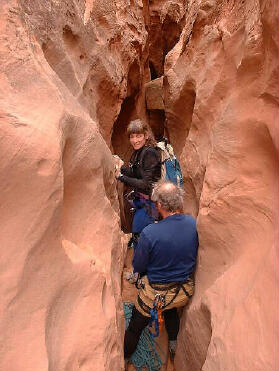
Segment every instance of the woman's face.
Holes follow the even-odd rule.
[[[135,151],[141,148],[145,145],[147,138],[148,138],[146,134],[139,134],[133,133],[135,134],[130,134],[130,135],[129,139],[131,144]]]

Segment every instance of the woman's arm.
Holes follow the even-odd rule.
[[[133,177],[133,171],[131,167],[130,166],[126,166],[122,165],[120,171],[121,171],[121,175],[122,174],[129,177]]]

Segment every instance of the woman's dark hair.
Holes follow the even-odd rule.
[[[148,137],[146,141],[146,146],[152,147],[156,147],[157,143],[154,138],[153,134],[150,127],[145,123],[140,120],[141,119],[137,119],[130,122],[127,128],[127,134],[129,138],[131,134],[147,134]]]

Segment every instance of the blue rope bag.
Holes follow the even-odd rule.
[[[156,342],[155,343],[154,337],[150,331],[147,326],[143,331],[139,340],[136,351],[133,354],[130,359],[134,366],[136,371],[142,371],[146,370],[151,371],[160,371],[163,364],[166,364],[167,358],[162,350]],[[134,305],[131,303],[124,303],[124,311],[126,328],[127,328],[131,318],[132,314],[132,310]],[[165,359],[165,363],[163,363],[159,353],[158,348]]]

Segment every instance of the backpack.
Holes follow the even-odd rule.
[[[173,147],[167,142],[167,139],[162,140],[164,141],[157,142],[156,149],[160,152],[161,162],[161,177],[160,179],[164,180],[169,181],[180,187],[183,187],[183,177],[180,164],[176,157],[174,153]],[[136,161],[141,167],[142,165],[144,155],[148,147],[145,147]]]
[[[183,177],[179,161],[177,159],[174,153],[173,148],[170,144],[168,144],[166,140],[165,141],[161,141],[157,143],[157,149],[158,147],[161,151],[161,165],[162,163],[161,172],[161,179],[164,179],[173,183],[179,186],[179,187],[183,187]]]

